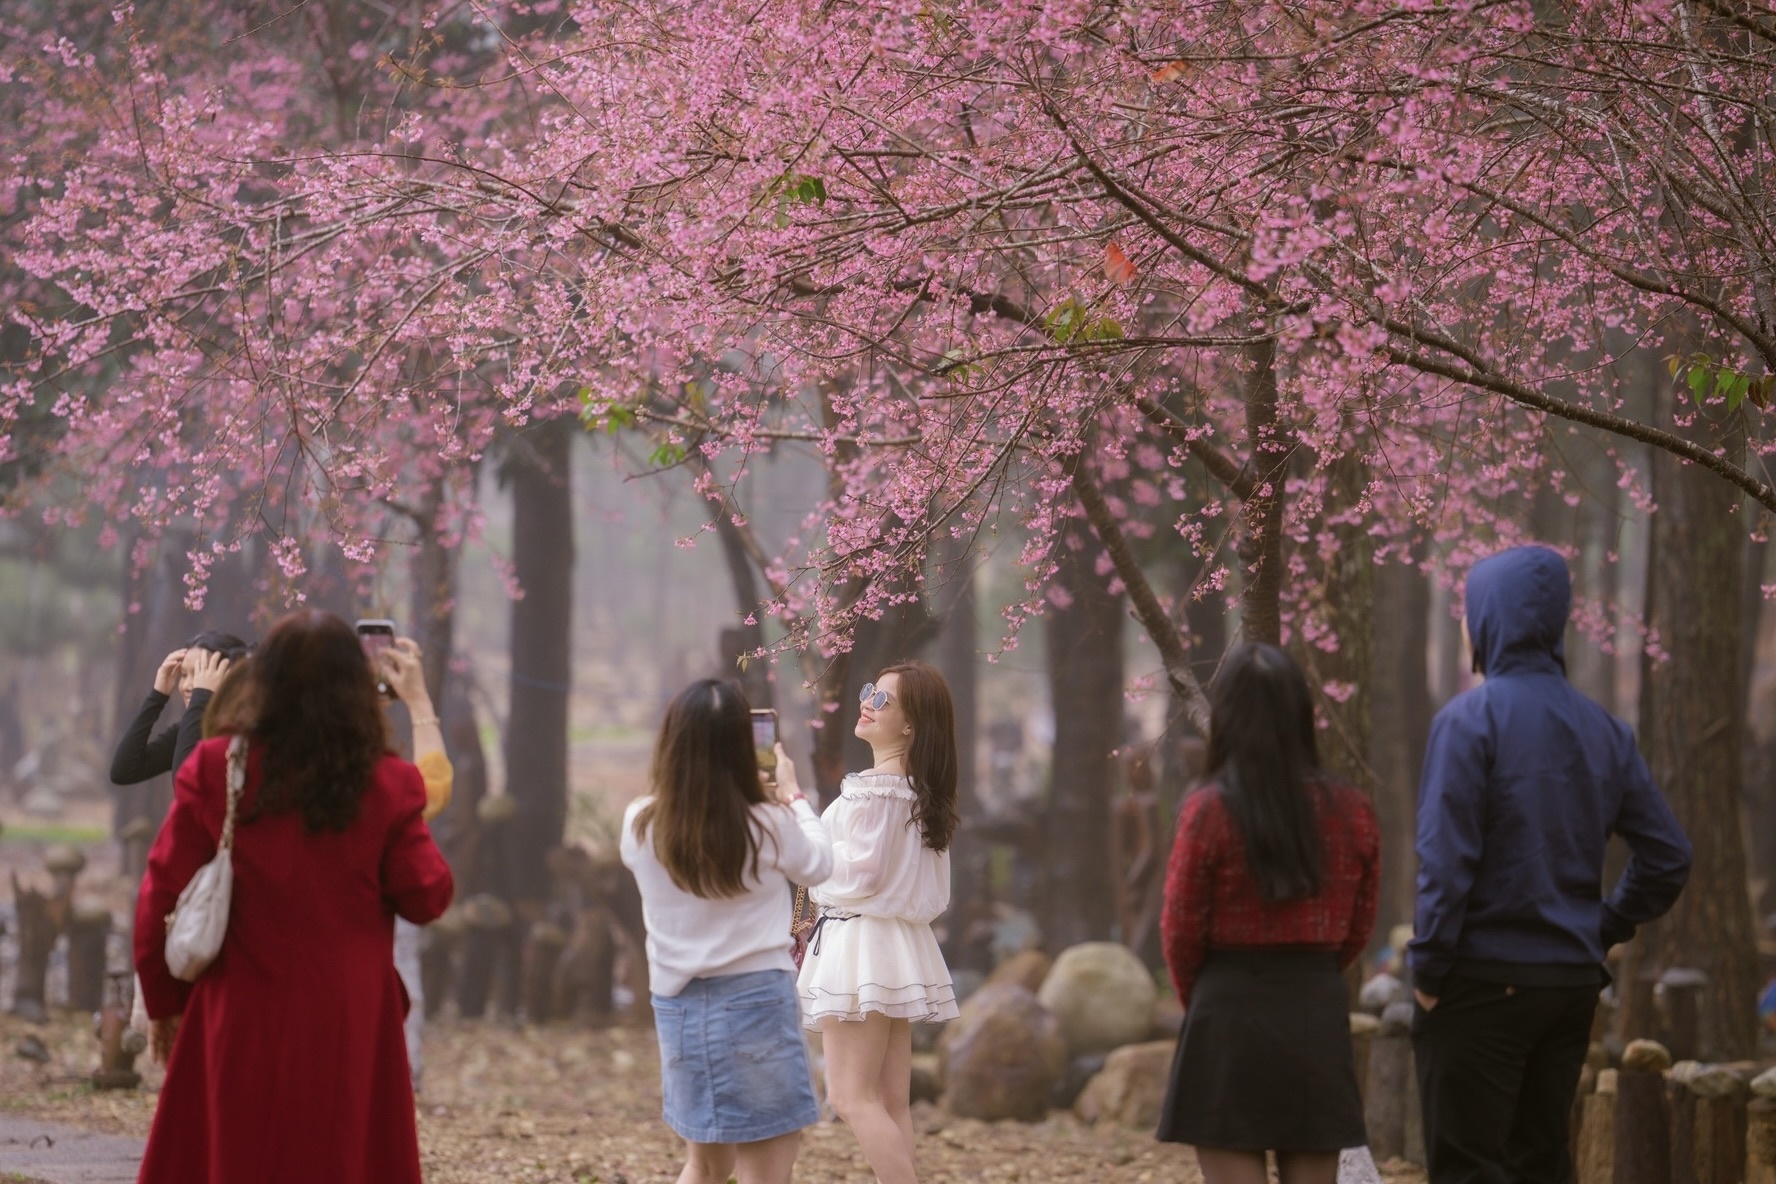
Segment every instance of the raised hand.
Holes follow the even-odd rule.
[[[182,647],[167,654],[158,668],[153,681],[153,689],[161,694],[170,696],[178,686],[183,660],[187,652]]]
[[[205,690],[213,693],[218,687],[231,664],[227,656],[208,650],[196,650],[189,664],[192,691]]]

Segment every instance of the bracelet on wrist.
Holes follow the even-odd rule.
[[[411,718],[410,722],[412,727],[417,728],[428,726],[440,726],[440,720],[438,716],[415,717]]]

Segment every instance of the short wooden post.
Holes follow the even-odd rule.
[[[64,925],[70,904],[66,896],[46,895],[33,888],[23,887],[14,872],[11,876],[18,930],[18,955],[11,1012],[34,1023],[47,1019],[46,983],[49,960]]]
[[[1747,1109],[1748,1124],[1746,1144],[1745,1184],[1776,1184],[1776,1095],[1759,1095],[1750,1102]]]
[[[123,846],[124,856],[124,878],[132,883],[138,883],[145,873],[147,855],[157,829],[147,818],[138,816],[124,826],[118,836]]]
[[[1727,1066],[1702,1066],[1684,1077],[1683,1090],[1692,1100],[1689,1107],[1692,1117],[1691,1153],[1692,1157],[1691,1179],[1697,1184],[1739,1184],[1744,1179],[1747,1133],[1746,1101],[1749,1091],[1740,1076]],[[1677,1180],[1680,1169],[1673,1146],[1673,1180]]]
[[[1696,1157],[1696,1097],[1687,1087],[1688,1082],[1705,1067],[1694,1061],[1678,1061],[1667,1074],[1667,1100],[1670,1120],[1671,1184],[1698,1184],[1695,1173]]]
[[[1617,1076],[1617,1092],[1614,1125],[1613,1184],[1671,1184],[1671,1130],[1664,1075],[1671,1063],[1669,1052],[1657,1042],[1637,1039],[1624,1052],[1622,1067]]]
[[[1427,1163],[1421,1096],[1418,1089],[1416,1067],[1416,1055],[1408,1038],[1408,1064],[1405,1097],[1404,1158],[1410,1163],[1423,1166]]]
[[[112,915],[104,905],[93,901],[81,901],[75,905],[67,925],[68,949],[67,1006],[72,1010],[91,1013],[100,1011],[104,1004],[107,969],[107,945],[112,926]]]
[[[426,1018],[433,1018],[441,1009],[446,998],[450,996],[455,980],[456,957],[467,929],[460,908],[452,907],[422,931],[420,961]]]
[[[1365,1119],[1370,1149],[1377,1162],[1405,1156],[1408,1094],[1416,1094],[1416,1084],[1412,1079],[1410,1033],[1411,1003],[1394,1003],[1385,1009],[1370,1045],[1365,1103]]]
[[[1577,1184],[1614,1184],[1615,1124],[1618,1072],[1612,1069],[1598,1071],[1595,1090],[1583,1098],[1577,1157]]]
[[[1349,1016],[1354,1066],[1361,1096],[1366,1100],[1368,1095],[1368,1071],[1373,1040],[1380,1026],[1379,1020],[1374,1016],[1361,1012],[1351,1012]]]
[[[567,940],[566,934],[556,925],[543,921],[532,926],[526,944],[523,961],[523,1004],[526,1021],[536,1024],[548,1023],[554,1017],[551,1005],[555,972]]]
[[[100,1010],[98,1029],[102,1061],[91,1077],[95,1089],[133,1089],[140,1083],[140,1075],[134,1068],[134,1060],[147,1046],[147,1035],[128,1027],[129,1007],[126,1001],[127,971],[110,975],[110,985]]]
[[[509,907],[495,895],[483,893],[470,898],[463,906],[463,915],[467,928],[462,969],[457,981],[458,1014],[467,1019],[479,1019],[485,1015],[491,992],[497,963],[512,916]]]
[[[1702,1006],[1710,980],[1706,972],[1685,968],[1674,968],[1664,972],[1659,978],[1658,989],[1664,1021],[1664,1041],[1675,1062],[1700,1059],[1711,1051],[1702,1048]]]

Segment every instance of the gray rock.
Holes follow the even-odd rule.
[[[1156,1041],[1120,1047],[1108,1055],[1104,1069],[1089,1082],[1075,1104],[1075,1112],[1084,1121],[1091,1123],[1108,1122],[1139,1129],[1152,1129],[1158,1122],[1176,1049],[1175,1041]]]
[[[1387,1006],[1396,1002],[1408,1001],[1409,997],[1405,984],[1399,978],[1384,972],[1375,975],[1362,985],[1358,1000],[1358,1010],[1379,1016]]]
[[[1062,953],[1042,983],[1036,997],[1060,1021],[1070,1056],[1107,1051],[1145,1039],[1150,1028],[1158,991],[1152,975],[1136,955],[1117,942],[1091,942],[1072,947]]]

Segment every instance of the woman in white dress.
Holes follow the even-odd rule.
[[[804,1025],[822,1032],[828,1099],[856,1136],[880,1184],[915,1184],[914,1135],[910,1113],[911,1023],[947,1021],[958,1015],[951,978],[930,926],[949,904],[949,843],[958,821],[956,790],[958,760],[951,695],[940,673],[923,662],[907,662],[890,667],[864,688],[855,733],[872,747],[874,768],[845,777],[840,795],[821,816],[833,841],[834,873],[814,892],[820,911],[798,982]]]

